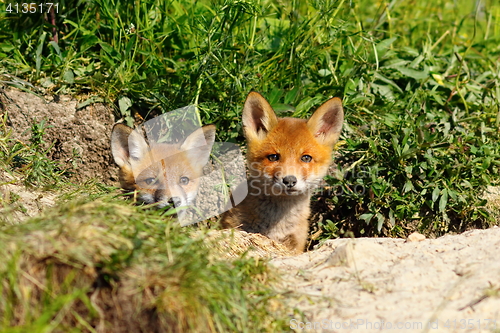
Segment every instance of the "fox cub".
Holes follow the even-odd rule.
[[[308,120],[289,118],[278,118],[267,100],[257,92],[251,92],[245,101],[242,118],[244,131],[247,142],[247,159],[249,171],[248,180],[248,195],[241,203],[224,214],[221,220],[222,228],[238,228],[253,233],[260,233],[287,246],[292,252],[299,253],[304,251],[309,230],[308,220],[310,213],[310,200],[312,191],[326,174],[331,161],[333,148],[339,137],[342,127],[344,115],[341,100],[337,98],[332,98],[319,107]]]
[[[177,207],[192,205],[196,197],[203,168],[208,161],[215,138],[215,125],[208,125],[198,129],[188,136],[183,142],[176,144],[146,142],[145,138],[138,132],[123,124],[118,123],[113,128],[111,136],[111,150],[115,162],[119,167],[119,178],[122,188],[128,191],[137,191],[139,200],[148,204],[157,203],[159,208],[173,204]]]

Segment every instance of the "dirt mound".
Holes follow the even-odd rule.
[[[49,158],[60,161],[64,167],[74,174],[73,180],[81,182],[91,178],[96,178],[106,183],[110,183],[116,180],[116,170],[110,154],[110,135],[112,127],[115,122],[111,108],[101,103],[94,104],[78,109],[78,101],[72,97],[64,96],[48,96],[40,97],[36,95],[9,88],[4,90],[0,90],[0,106],[7,111],[8,119],[8,124],[13,130],[13,137],[28,144],[31,135],[30,129],[33,124],[45,121],[47,126],[43,140],[49,145],[54,144],[53,148],[49,151]]]
[[[254,233],[248,233],[244,231],[236,230],[211,230],[205,235],[203,232],[198,234],[203,237],[208,246],[215,249],[219,257],[226,258],[236,258],[245,253],[247,255],[251,257],[261,258],[265,258],[289,256],[293,255],[285,246],[263,235]]]
[[[448,235],[438,238],[412,242],[401,239],[377,238],[340,239],[329,241],[317,250],[294,257],[272,259],[272,263],[284,273],[284,289],[293,294],[291,303],[305,313],[305,318],[298,318],[290,321],[290,327],[297,330],[306,329],[328,332],[372,332],[386,330],[417,332],[489,332],[500,328],[500,262],[497,257],[500,246],[500,227],[484,230],[472,230],[459,235]]]

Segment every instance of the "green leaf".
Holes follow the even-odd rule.
[[[421,80],[426,78],[429,76],[429,72],[427,67],[424,71],[419,71],[412,69],[404,67],[395,67],[399,72],[405,76],[412,78],[416,80]]]
[[[127,43],[125,49],[125,54],[130,57],[131,57],[131,51],[135,44],[136,39],[136,35],[133,35]]]
[[[44,32],[40,35],[39,39],[38,44],[36,51],[36,62],[35,66],[37,74],[38,76],[41,68],[42,57],[43,47],[47,33],[45,32]]]
[[[456,201],[457,199],[457,195],[456,191],[455,191],[448,189],[447,191],[449,195],[449,196],[451,199]]]
[[[91,96],[91,97],[87,99],[81,103],[77,105],[77,109],[80,109],[92,104],[106,101],[101,97],[93,96]]]
[[[58,56],[61,56],[61,51],[59,46],[56,42],[52,41],[51,42],[50,40],[49,45],[53,47],[55,51]]]
[[[274,87],[266,96],[269,103],[273,106],[278,103],[279,103],[283,92],[282,91],[281,89]]]
[[[385,220],[384,216],[380,213],[377,213],[377,217],[378,221],[377,226],[377,231],[380,232],[385,221]]]
[[[432,202],[436,202],[437,198],[438,198],[440,193],[440,189],[437,187],[436,186],[432,193]]]
[[[320,69],[318,72],[319,76],[324,77],[328,76],[332,74],[330,70],[326,69]]]
[[[373,213],[366,213],[361,215],[360,214],[359,219],[364,220],[366,224],[369,224],[374,215]]]
[[[72,70],[70,69],[68,69],[68,70],[64,72],[63,77],[63,81],[69,84],[73,84],[74,82],[74,74]]]
[[[491,163],[491,159],[490,157],[486,157],[483,161],[482,166],[483,170],[487,170],[489,167]]]
[[[439,212],[444,212],[448,201],[448,192],[446,188],[441,191],[442,193],[441,197],[439,201]]]
[[[407,180],[403,188],[403,193],[406,193],[414,189],[413,183],[409,180]]]
[[[385,83],[386,83],[398,91],[398,92],[403,93],[403,90],[392,80],[391,80],[377,72],[373,75],[375,79],[383,81]]]
[[[295,104],[297,97],[298,97],[299,87],[295,87],[286,94],[284,101],[285,104]]]
[[[2,52],[8,52],[6,53],[12,52],[15,48],[16,47],[11,44],[4,43],[0,44],[0,50],[4,51]]]
[[[113,59],[116,60],[121,61],[121,57],[119,53],[110,45],[107,43],[101,41],[99,44],[104,51]]]
[[[376,44],[375,48],[377,53],[377,56],[379,60],[383,58],[390,49],[391,44],[398,38],[394,37],[392,38],[385,39]]]
[[[101,41],[99,44],[104,51],[111,55],[117,52],[112,48],[112,46],[107,43]]]
[[[125,96],[123,96],[119,98],[118,103],[121,115],[124,116],[129,116],[130,114],[129,110],[132,105],[132,104],[131,100],[127,97]]]
[[[133,127],[134,123],[134,118],[130,116],[126,116],[125,119],[126,124],[130,127]]]
[[[281,115],[284,113],[291,113],[295,112],[295,108],[292,106],[287,104],[277,103],[275,104],[273,104],[272,107],[274,110],[278,115],[279,116],[287,116],[285,115]]]
[[[371,87],[372,87],[374,93],[377,94],[378,94],[383,97],[392,102],[395,100],[395,97],[390,86],[386,85],[381,85],[373,83],[372,83]]]

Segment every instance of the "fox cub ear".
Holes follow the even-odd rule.
[[[126,165],[130,165],[130,158],[137,160],[141,159],[149,151],[149,147],[145,140],[138,132],[123,124],[119,123],[114,125],[111,136],[111,151],[115,162],[120,168]]]
[[[307,122],[307,125],[309,129],[320,142],[325,145],[334,146],[338,139],[342,128],[344,117],[343,109],[341,100],[338,98],[332,98],[323,104],[318,108]]]
[[[242,117],[243,125],[246,138],[250,141],[253,139],[264,139],[269,131],[279,123],[276,115],[270,104],[268,102],[263,96],[256,92],[250,92],[245,102]]]
[[[180,149],[187,152],[190,162],[195,166],[199,168],[203,168],[207,164],[215,139],[216,128],[215,125],[207,125],[198,129],[188,136],[181,146]]]

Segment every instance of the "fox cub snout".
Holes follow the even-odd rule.
[[[223,215],[221,222],[224,228],[240,228],[248,232],[259,233],[284,244],[294,252],[299,253],[304,250],[308,232],[308,220],[310,213],[310,200],[312,191],[326,174],[331,161],[333,148],[340,135],[344,118],[341,100],[337,98],[332,98],[319,107],[308,120],[289,118],[278,118],[270,105],[264,97],[255,92],[251,92],[246,99],[242,115],[244,132],[247,142],[247,158],[249,171],[248,186],[249,191],[247,197],[238,205]]]
[[[191,134],[182,142],[177,144],[146,142],[145,138],[138,132],[123,124],[116,124],[113,128],[111,136],[111,150],[115,162],[119,167],[119,179],[122,188],[128,191],[137,191],[138,199],[148,204],[157,203],[159,208],[173,204],[177,207],[192,205],[197,195],[200,179],[203,174],[203,167],[207,164],[215,138],[215,125],[208,125],[198,129]]]

